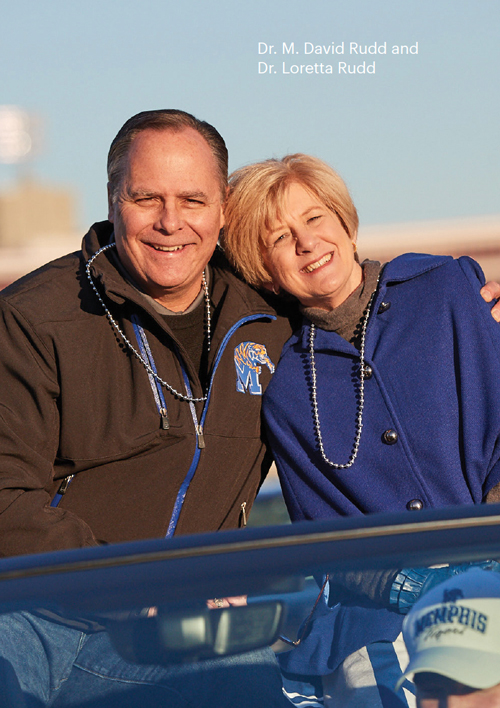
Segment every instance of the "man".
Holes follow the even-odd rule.
[[[152,111],[130,118],[114,140],[109,153],[109,221],[95,224],[84,239],[82,251],[57,260],[2,291],[0,377],[2,381],[0,441],[0,554],[10,555],[242,526],[269,465],[260,431],[260,402],[291,326],[261,297],[234,276],[215,247],[224,222],[223,209],[227,180],[227,152],[221,136],[210,126],[180,111]]]
[[[4,556],[242,526],[269,465],[260,431],[260,401],[291,327],[264,299],[236,278],[217,249],[227,185],[227,149],[217,130],[182,111],[153,111],[136,115],[125,124],[111,145],[108,162],[109,221],[95,224],[83,240],[82,251],[66,256],[25,277],[2,292],[0,328],[0,553]],[[229,674],[220,671],[225,662],[208,662],[201,673],[155,668],[152,674],[128,665],[113,652],[106,634],[89,624],[39,612],[0,616],[0,692],[6,705],[66,705],[77,692],[81,701],[128,700],[128,689],[140,692],[131,704],[234,706],[279,706],[283,700],[279,671],[271,651],[255,652],[232,661]]]
[[[418,601],[405,619],[403,633],[410,660],[400,684],[413,675],[417,691],[417,707],[422,708],[494,708],[500,705],[500,573],[474,569],[455,576],[431,590]]]

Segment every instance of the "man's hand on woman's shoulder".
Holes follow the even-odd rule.
[[[486,302],[490,302],[497,299],[497,301],[493,307],[491,311],[494,318],[497,322],[500,322],[500,301],[498,301],[500,297],[500,284],[494,281],[488,281],[483,287],[480,292],[483,298]]]

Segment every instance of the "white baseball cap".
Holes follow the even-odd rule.
[[[415,673],[424,672],[436,673],[471,687],[480,689],[492,687],[500,682],[500,573],[476,569],[471,570],[453,577],[432,589],[415,604],[403,623],[403,634],[410,660],[405,672],[397,684],[397,690],[406,678],[411,678]]]

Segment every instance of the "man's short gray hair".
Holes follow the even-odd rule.
[[[206,140],[216,161],[218,169],[222,199],[225,200],[228,174],[228,152],[223,138],[213,126],[206,122],[198,119],[187,112],[175,109],[162,109],[138,113],[125,122],[111,144],[108,156],[107,169],[109,186],[112,202],[115,203],[125,168],[125,164],[131,144],[135,136],[144,130],[169,130],[178,132],[186,128],[193,128]]]

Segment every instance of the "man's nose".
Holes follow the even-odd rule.
[[[158,215],[157,224],[157,228],[167,233],[173,233],[181,228],[183,223],[181,211],[175,203],[163,204],[163,205]]]

